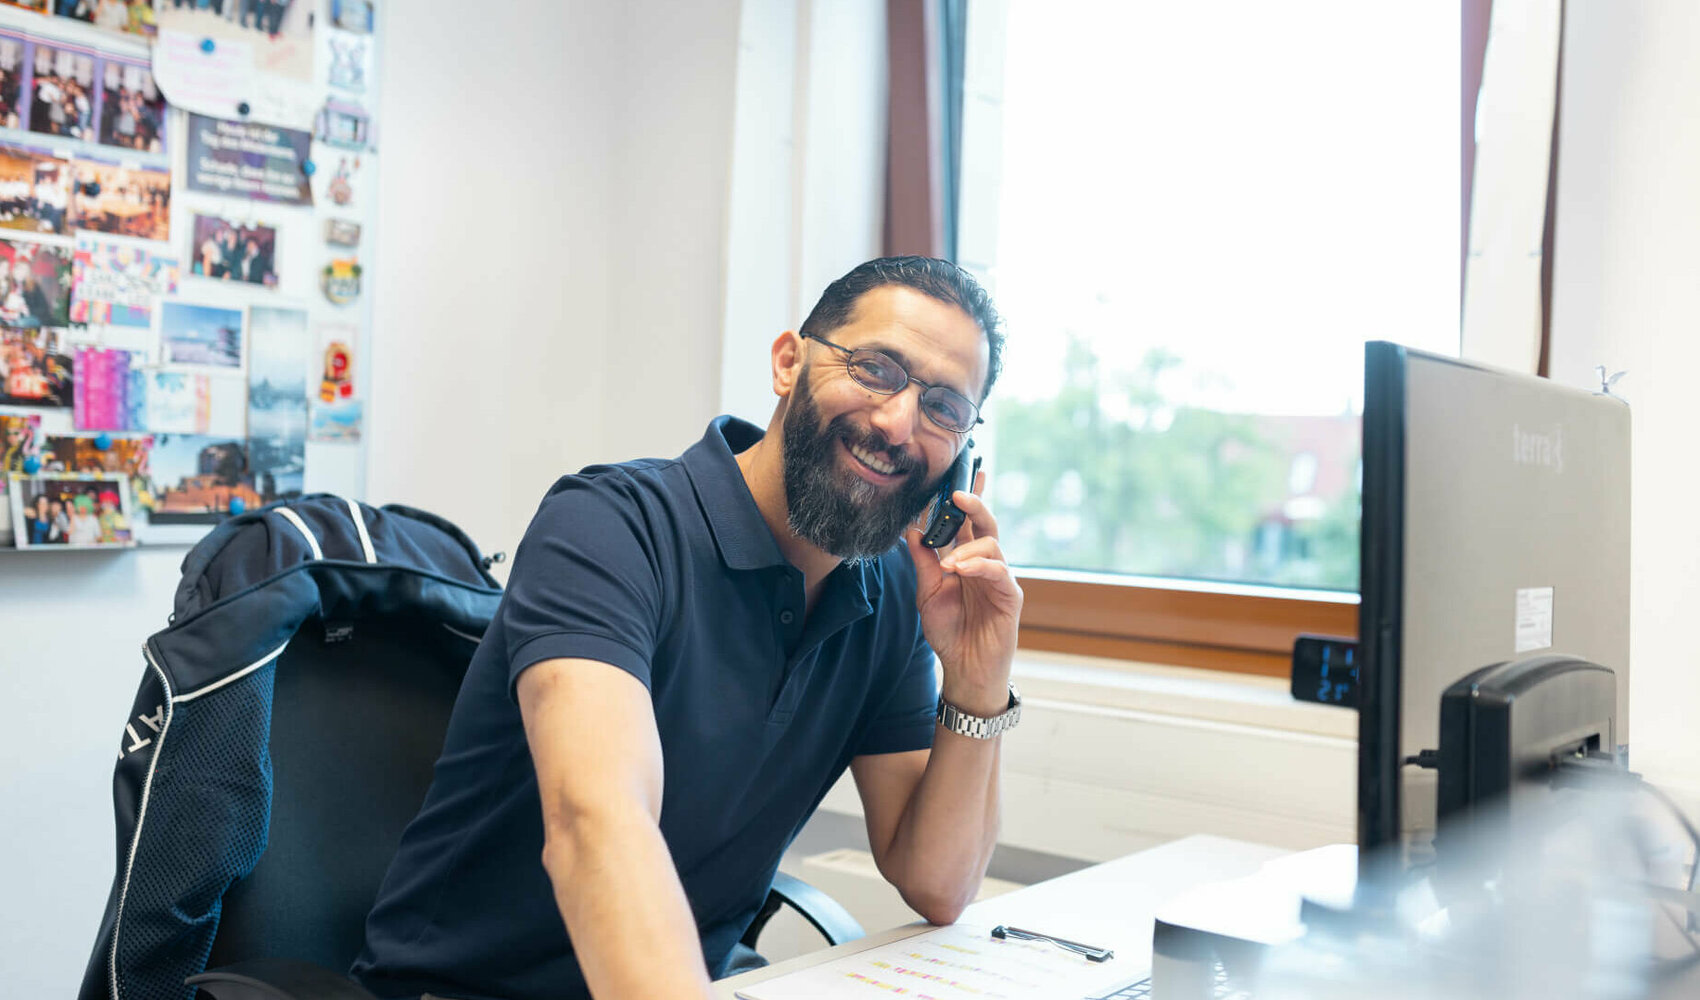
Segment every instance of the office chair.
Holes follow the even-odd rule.
[[[118,871],[80,996],[82,1000],[190,999],[198,988],[219,1000],[370,1000],[370,994],[344,975],[363,942],[365,919],[403,830],[424,800],[462,676],[502,594],[475,545],[450,522],[395,504],[380,510],[335,497],[316,495],[231,518],[186,557],[171,626],[147,642],[148,667],[114,780],[119,839]],[[790,902],[832,943],[862,936],[853,918],[821,893],[782,875],[744,941],[751,945],[776,908]]]

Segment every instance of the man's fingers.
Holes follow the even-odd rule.
[[[963,512],[974,529],[974,535],[995,537],[998,532],[996,519],[982,498],[976,494],[957,491],[953,496],[953,501]],[[983,482],[984,473],[980,475]]]
[[[943,567],[949,570],[967,559],[990,559],[1002,561],[1004,556],[996,536],[984,536],[959,544],[940,562]]]

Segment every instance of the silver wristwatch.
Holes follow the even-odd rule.
[[[964,712],[940,698],[936,718],[939,725],[956,734],[982,740],[991,739],[1015,727],[1020,719],[1021,700],[1014,685],[1010,683],[1008,707],[1001,714],[987,718],[971,715]]]

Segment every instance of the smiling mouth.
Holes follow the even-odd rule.
[[[903,480],[905,471],[885,457],[863,446],[852,444],[847,440],[839,439],[843,449],[850,457],[855,468],[864,478],[879,484],[890,484]]]

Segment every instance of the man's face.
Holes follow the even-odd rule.
[[[902,531],[924,511],[966,436],[943,430],[920,413],[918,385],[888,397],[869,391],[849,377],[841,352],[804,340],[805,364],[798,376],[784,420],[784,474],[790,527],[799,537],[848,562],[874,558],[898,544]],[[824,336],[837,345],[882,350],[919,378],[955,389],[977,400],[987,367],[986,341],[976,322],[960,309],[899,285],[872,290],[860,298],[848,322]]]

